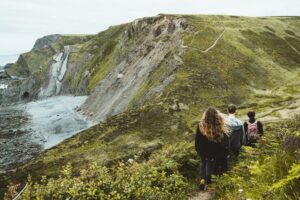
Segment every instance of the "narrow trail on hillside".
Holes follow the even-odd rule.
[[[224,34],[226,30],[224,29],[223,31],[214,41],[208,48],[204,50],[194,47],[190,46],[193,42],[195,37],[199,32],[200,31],[195,32],[193,37],[189,45],[187,46],[183,46],[183,48],[189,48],[200,51],[204,53],[205,53],[212,49],[222,37]]]
[[[205,191],[201,192],[199,192],[194,196],[188,199],[191,200],[211,200],[215,198],[215,196],[213,192]]]
[[[289,46],[298,54],[300,55],[300,52],[291,44],[289,43],[291,42],[286,41]]]
[[[276,108],[270,108],[259,114],[258,115],[258,116],[262,121],[267,122],[273,121],[278,121],[284,119],[290,119],[290,118],[298,113],[300,113],[300,97],[294,97],[294,99],[287,101],[289,104],[289,106],[283,105],[279,106]]]
[[[207,52],[215,46],[219,40],[220,39],[221,39],[225,32],[225,28],[223,31],[214,42],[212,45],[202,52]]]
[[[19,198],[21,195],[25,190],[28,185],[27,182],[26,184],[22,190],[11,200],[15,200],[19,199]]]

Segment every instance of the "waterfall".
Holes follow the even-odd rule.
[[[40,90],[39,95],[39,97],[47,97],[60,94],[62,87],[62,82],[65,74],[67,70],[68,59],[70,51],[70,47],[69,46],[65,46],[63,52],[60,52],[53,56],[53,62],[50,68],[51,73],[52,74],[48,75],[48,79]]]
[[[8,87],[8,85],[6,84],[0,84],[0,89],[7,89]]]

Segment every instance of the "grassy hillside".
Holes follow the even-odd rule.
[[[166,145],[156,152],[151,155],[140,153],[138,157],[134,157],[134,161],[130,161],[122,163],[117,163],[104,166],[94,161],[81,167],[79,172],[69,163],[60,170],[58,178],[47,178],[43,176],[42,180],[38,183],[32,180],[34,177],[28,176],[27,188],[23,194],[23,199],[63,199],[67,198],[76,199],[185,199],[194,194],[196,189],[195,178],[197,175],[199,162],[195,159],[194,148],[191,142],[187,138],[186,140]],[[257,148],[243,147],[243,151],[240,155],[238,161],[234,161],[230,159],[231,170],[227,173],[220,177],[213,177],[214,182],[210,190],[214,190],[216,194],[215,198],[228,200],[235,199],[297,199],[299,195],[299,162],[300,156],[299,151],[300,145],[299,124],[299,116],[295,118],[275,123],[269,123],[265,124],[266,134],[259,142]],[[8,199],[16,195],[16,189],[20,188],[20,185],[11,185],[6,197]]]
[[[125,112],[112,117],[106,121],[80,133],[47,151],[15,171],[0,177],[2,188],[10,182],[24,182],[30,173],[33,181],[39,181],[43,176],[58,178],[62,167],[68,164],[72,166],[72,173],[67,172],[65,178],[61,177],[56,181],[43,179],[42,185],[31,188],[31,196],[49,187],[53,192],[61,181],[68,181],[64,189],[57,191],[57,198],[67,197],[71,192],[61,191],[78,186],[76,182],[70,182],[70,177],[78,176],[83,191],[93,188],[98,179],[112,179],[104,183],[94,195],[111,194],[116,199],[124,197],[142,198],[146,195],[151,196],[155,191],[161,194],[161,199],[178,197],[182,198],[194,189],[199,161],[193,148],[194,129],[205,108],[212,105],[224,112],[228,103],[235,103],[240,107],[239,116],[243,117],[250,108],[257,111],[263,122],[288,118],[299,111],[300,43],[300,17],[279,17],[257,18],[221,16],[168,16],[187,19],[188,26],[182,37],[183,43],[180,48],[172,50],[147,78]],[[86,74],[90,74],[86,86],[90,92],[105,76],[121,60],[140,42],[145,34],[141,20],[124,45],[120,45],[123,31],[128,29],[132,24],[113,27],[77,47],[77,51],[70,56],[70,63],[91,57],[84,65],[74,66],[78,73],[74,78],[69,77],[65,81],[71,82],[71,88],[78,88]],[[141,181],[141,185],[133,185],[126,194],[120,194],[126,184],[131,185],[131,179],[124,174],[125,169],[130,174],[137,170],[135,182]],[[91,166],[97,166],[92,178],[84,177],[82,171]],[[266,184],[273,184],[295,168],[289,165],[277,180],[268,179]],[[135,160],[136,164],[116,169],[119,162],[127,163],[129,158]],[[238,167],[233,170],[235,174],[224,177],[233,181],[236,173],[237,182],[244,177],[237,172]],[[219,180],[224,185],[224,189],[216,187],[221,198],[230,186]],[[271,124],[270,131],[266,133],[271,139],[278,129]],[[281,139],[274,146],[266,146],[267,150],[280,148]],[[150,26],[156,18],[148,18],[143,21]],[[227,198],[236,197],[235,185]],[[262,162],[270,155],[262,153],[259,158]],[[108,170],[103,178],[98,174],[100,170]],[[164,84],[167,77],[173,77],[169,84]],[[155,177],[150,182],[142,175]],[[264,188],[252,198],[271,188]],[[166,35],[158,41],[169,40]],[[159,92],[155,92],[161,85],[165,86]],[[145,187],[145,191],[137,192],[140,187]],[[214,47],[209,49],[219,37]],[[75,193],[81,190],[75,187]],[[124,177],[124,184],[119,184]],[[293,162],[298,161],[292,156]],[[246,188],[254,185],[245,185]]]

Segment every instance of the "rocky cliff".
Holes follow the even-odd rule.
[[[151,88],[148,92],[149,95],[137,98],[140,106],[149,98],[155,95],[163,92],[163,88],[169,84],[174,80],[174,71],[182,62],[178,55],[182,54],[183,35],[187,28],[187,22],[184,18],[180,18],[163,16],[146,21],[143,19],[134,21],[121,36],[120,42],[116,47],[116,53],[120,53],[123,49],[124,53],[119,61],[115,62],[112,69],[104,76],[100,83],[98,83],[88,99],[82,107],[82,110],[90,115],[94,119],[98,121],[103,121],[108,117],[119,113],[125,110],[133,100],[141,89],[143,85],[160,66],[162,62],[169,62],[164,69],[165,73],[160,74],[157,81],[161,81],[156,86],[161,88]],[[130,43],[136,39],[134,47]],[[102,104],[98,102],[108,102]]]
[[[160,97],[171,83],[180,84],[184,91],[197,91],[209,96],[218,91],[224,100],[239,103],[253,87],[266,90],[273,87],[297,70],[299,63],[299,38],[296,33],[298,24],[297,18],[262,18],[227,17],[217,16],[207,17],[160,15],[156,17],[138,19],[131,23],[111,27],[107,30],[93,36],[59,35],[46,36],[38,40],[31,51],[20,56],[17,62],[6,71],[11,75],[23,78],[22,80],[14,83],[18,87],[8,87],[9,97],[2,95],[3,101],[19,100],[25,92],[29,93],[29,99],[43,98],[60,94],[91,95],[81,108],[82,112],[96,121],[101,121],[130,107],[138,107],[151,100]],[[228,94],[223,95],[224,91],[228,90]],[[230,92],[236,90],[245,92]],[[190,100],[181,99],[186,102]],[[278,26],[275,31],[274,26]],[[194,70],[194,74],[189,73]]]
[[[62,36],[58,34],[54,34],[52,35],[45,36],[43,37],[38,39],[35,43],[32,49],[33,50],[39,50],[49,46],[54,43],[55,43],[59,40],[60,40]]]

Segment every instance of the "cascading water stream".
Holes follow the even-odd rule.
[[[50,68],[51,69],[51,73],[48,81],[41,89],[39,93],[39,98],[47,97],[60,94],[62,87],[62,81],[67,70],[68,59],[70,50],[70,46],[65,46],[63,52],[57,53],[57,54],[53,56],[53,63]]]

